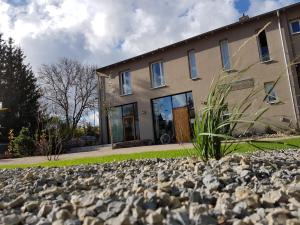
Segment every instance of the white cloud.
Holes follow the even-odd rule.
[[[28,0],[27,4],[11,5],[4,0],[0,0],[0,32],[3,32],[6,38],[10,36],[24,49],[29,61],[36,69],[43,63],[53,62],[59,57],[64,57],[76,58],[82,61],[95,64],[101,66],[154,49],[171,43],[236,21],[240,15],[235,7],[234,0],[157,0],[153,1],[145,0],[124,0]],[[292,2],[291,0],[251,0],[251,6],[248,13],[252,15],[270,10]]]

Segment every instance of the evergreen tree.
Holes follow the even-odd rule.
[[[12,39],[10,39],[6,42],[0,37],[0,99],[3,103],[3,107],[7,108],[6,112],[2,112],[0,119],[1,129],[1,139],[6,141],[8,132],[11,129],[15,130],[14,131],[17,135],[23,126],[29,128],[31,134],[33,135],[37,126],[37,116],[39,108],[38,100],[40,96],[36,79],[29,64],[25,64],[25,56],[21,48],[14,45]]]

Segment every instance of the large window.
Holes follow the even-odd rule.
[[[198,78],[198,74],[196,61],[195,50],[192,50],[188,51],[189,69],[191,79],[195,79]]]
[[[136,102],[131,104],[123,105],[122,106],[114,107],[112,111],[112,128],[113,140],[115,143],[118,142],[129,141],[137,139],[139,139],[139,128],[138,119],[137,106]]]
[[[258,44],[260,59],[262,62],[269,61],[270,59],[270,57],[268,45],[266,33],[267,32],[263,31],[258,35]]]
[[[231,69],[230,55],[229,50],[228,40],[227,39],[225,40],[220,41],[220,43],[221,57],[223,66],[223,70],[228,71]]]
[[[152,62],[150,70],[151,72],[151,82],[152,88],[155,88],[160,87],[165,85],[164,75],[163,70],[163,65],[161,61],[153,63]]]
[[[290,24],[291,33],[294,34],[300,33],[300,20],[293,20],[295,21],[291,21]]]
[[[155,143],[168,143],[179,142],[181,138],[185,139],[190,139],[192,131],[192,125],[194,121],[195,116],[193,100],[192,93],[190,92],[159,98],[152,100],[153,115],[153,119],[155,138]]]
[[[121,95],[127,95],[132,94],[131,77],[130,72],[128,71],[124,71],[126,72],[121,72],[119,76],[120,81],[120,85]]]
[[[264,86],[266,95],[266,99],[267,103],[273,104],[271,103],[277,103],[278,101],[277,93],[276,92],[274,88],[274,82],[267,82],[269,83],[265,83]]]

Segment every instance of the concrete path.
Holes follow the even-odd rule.
[[[91,157],[104,156],[118,154],[128,154],[133,153],[150,152],[155,151],[172,150],[188,148],[192,148],[194,146],[190,143],[183,144],[172,144],[162,145],[146,146],[136,147],[117,149],[112,150],[110,145],[101,146],[97,146],[77,148],[73,149],[71,153],[64,154],[60,155],[59,159],[61,160],[79,158]],[[38,163],[47,161],[46,156],[35,156],[31,157],[27,157],[11,159],[0,159],[0,165],[17,164],[27,164]]]

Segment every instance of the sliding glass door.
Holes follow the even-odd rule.
[[[192,125],[195,117],[193,100],[191,92],[185,92],[180,94],[158,98],[152,100],[153,118],[154,129],[155,139],[156,143],[161,143],[188,142],[190,141],[192,130]]]
[[[112,112],[112,125],[113,141],[114,143],[119,142],[129,141],[139,139],[139,128],[138,121],[137,104],[135,103],[131,103],[133,104],[128,104],[120,106],[114,108]]]

